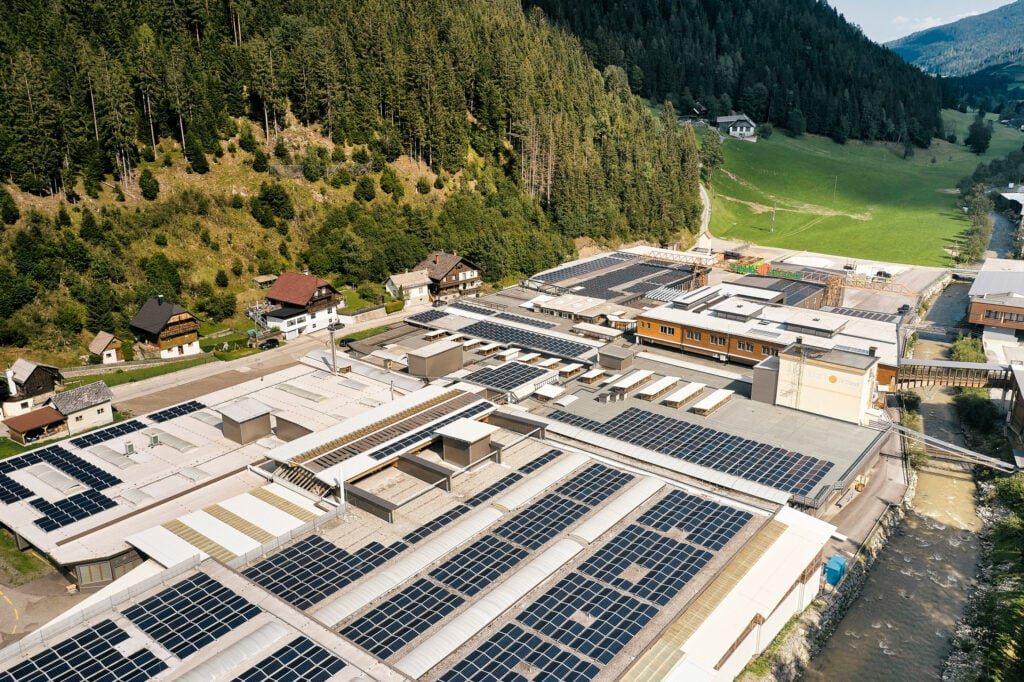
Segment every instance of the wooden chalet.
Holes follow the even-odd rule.
[[[197,354],[201,352],[199,344],[199,320],[184,308],[165,300],[162,295],[148,298],[129,324],[143,354],[157,354],[164,359]]]
[[[470,262],[456,253],[449,253],[438,251],[430,254],[426,259],[416,266],[415,270],[425,270],[430,279],[430,295],[435,300],[447,300],[474,293],[478,290],[482,282],[478,268]]]

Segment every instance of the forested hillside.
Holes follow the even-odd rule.
[[[886,45],[908,61],[931,73],[949,76],[966,76],[993,66],[1009,64],[1020,64],[1024,59],[1024,50],[1019,39],[1021,28],[1024,24],[1024,2],[1015,2],[982,14],[965,18],[953,23],[919,32],[891,42]]]
[[[828,135],[840,142],[850,138],[907,142],[926,147],[932,137],[942,136],[939,84],[867,38],[824,2],[816,0],[761,0],[757,2],[729,2],[722,0],[635,0],[626,3],[607,0],[527,0],[526,4],[542,8],[546,14],[578,35],[597,66],[617,65],[626,69],[632,88],[655,101],[672,100],[684,113],[701,104],[711,116],[726,114],[732,109],[749,114],[757,121]]]
[[[0,343],[82,344],[81,322],[92,328],[111,318],[121,330],[138,300],[157,289],[222,318],[253,273],[305,266],[342,283],[381,282],[388,272],[413,266],[430,248],[457,249],[477,262],[491,281],[549,266],[573,252],[571,238],[672,240],[699,223],[697,149],[691,129],[677,129],[670,107],[663,126],[633,94],[621,69],[597,70],[576,41],[511,0],[359,1],[180,0],[176,2],[111,0],[101,5],[59,0],[45,3],[17,0],[0,4],[0,179],[12,189],[0,193],[0,208],[8,226],[0,240]]]

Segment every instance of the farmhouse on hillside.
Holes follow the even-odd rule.
[[[55,408],[67,420],[68,432],[72,435],[114,422],[112,405],[113,395],[108,386],[101,380],[83,386],[56,394],[47,402],[48,406]]]
[[[103,331],[99,331],[89,346],[89,351],[91,355],[100,356],[102,364],[115,364],[123,361],[122,342],[109,332]]]
[[[727,116],[721,116],[716,119],[716,123],[720,131],[735,138],[743,139],[755,137],[756,131],[756,125],[746,114],[740,113]]]
[[[3,404],[3,414],[7,417],[23,414],[44,403],[62,383],[63,379],[59,369],[53,366],[41,364],[20,358],[6,371],[7,395]]]
[[[324,279],[312,275],[293,272],[284,272],[274,282],[266,294],[265,303],[258,306],[250,313],[263,328],[274,328],[281,331],[285,339],[292,339],[303,333],[325,328],[330,324],[336,321],[340,298],[332,285]]]
[[[392,298],[404,300],[408,304],[412,305],[430,302],[430,286],[432,281],[426,269],[409,272],[401,273],[391,275],[385,282],[386,291]]]
[[[186,310],[175,304],[165,300],[163,296],[149,297],[132,320],[129,326],[137,341],[140,350],[144,356],[158,355],[162,359],[167,359],[198,354],[202,351],[199,345],[199,320]]]
[[[416,266],[415,270],[426,270],[431,282],[429,287],[432,300],[449,300],[474,293],[478,290],[481,284],[481,280],[478,268],[473,264],[456,253],[448,253],[441,251],[434,251],[426,259]]]

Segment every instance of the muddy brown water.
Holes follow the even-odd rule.
[[[965,470],[925,467],[920,474],[913,507],[881,553],[870,573],[860,597],[840,623],[835,633],[818,656],[813,659],[803,679],[815,682],[842,680],[928,680],[940,677],[943,662],[950,650],[950,639],[956,620],[961,617],[977,564],[979,548],[977,533],[982,524],[975,513],[975,487],[971,474]]]

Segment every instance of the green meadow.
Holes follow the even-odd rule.
[[[859,258],[935,266],[950,265],[949,248],[968,227],[968,222],[957,206],[956,183],[978,165],[1022,146],[1024,135],[997,123],[989,150],[980,157],[969,152],[962,143],[973,116],[953,111],[943,111],[946,127],[957,132],[958,144],[935,140],[929,149],[915,149],[912,158],[902,159],[902,148],[891,144],[851,141],[841,146],[826,138],[808,135],[794,140],[778,130],[772,137],[752,143],[728,138],[723,144],[724,166],[713,179],[711,232],[714,236],[782,248],[820,252]],[[775,214],[774,233],[771,229],[773,209]]]

